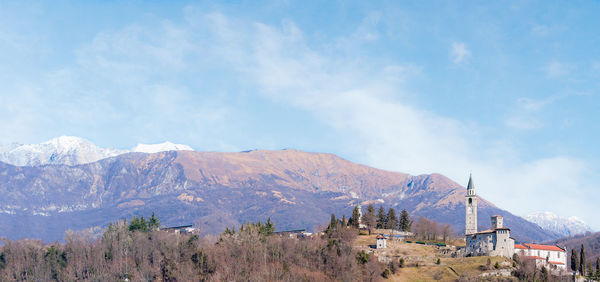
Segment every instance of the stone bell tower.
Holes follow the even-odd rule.
[[[465,233],[466,235],[471,234],[477,233],[477,197],[474,190],[474,186],[471,175],[468,182],[466,198],[465,203],[466,210]]]

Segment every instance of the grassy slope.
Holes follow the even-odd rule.
[[[485,266],[488,258],[491,260],[492,270],[496,270],[492,266],[497,262],[505,265],[512,264],[512,260],[500,257],[482,257],[454,258],[441,254],[437,247],[411,243],[388,241],[387,244],[388,248],[384,251],[376,250],[377,255],[392,257],[397,261],[400,257],[405,259],[405,267],[397,269],[396,274],[389,279],[392,281],[431,281],[435,278],[439,278],[443,281],[454,281],[459,278],[464,277],[476,277],[487,271],[481,270],[480,266]],[[375,244],[375,234],[368,236],[359,236],[354,243],[357,249],[369,250],[368,245]],[[439,257],[441,261],[440,265],[435,264]],[[417,262],[419,266],[416,267]]]

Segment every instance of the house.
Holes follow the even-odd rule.
[[[514,246],[515,250],[515,254],[519,255],[522,259],[529,260],[535,260],[536,267],[546,267],[550,269],[562,270],[567,271],[567,250],[557,246],[551,245],[531,244],[525,243],[523,244],[517,244]]]
[[[376,249],[382,249],[386,248],[386,237],[381,234],[379,234],[376,238]]]
[[[173,232],[177,234],[190,234],[195,232],[196,230],[196,228],[192,228],[194,227],[190,224],[191,225],[185,225],[170,227],[161,228],[159,229],[168,232]]]

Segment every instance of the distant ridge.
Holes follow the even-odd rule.
[[[587,232],[593,232],[590,226],[589,226],[582,220],[574,216],[568,218],[562,217],[550,212],[539,212],[523,217],[532,222],[537,224],[544,229],[550,232],[556,233],[561,237],[566,237],[573,236],[579,234],[584,234]]]
[[[11,238],[36,237],[51,241],[62,239],[66,229],[78,230],[105,226],[111,221],[130,215],[148,215],[155,211],[165,225],[194,223],[207,233],[216,233],[248,221],[264,220],[269,217],[275,222],[278,230],[305,228],[309,230],[327,222],[332,213],[350,216],[353,207],[360,203],[364,206],[369,203],[408,210],[415,218],[422,215],[441,222],[450,223],[459,234],[464,231],[464,204],[465,188],[441,174],[412,175],[378,169],[353,163],[332,154],[285,150],[274,151],[258,150],[242,153],[201,152],[182,150],[148,154],[128,153],[77,166],[52,165],[28,167],[0,163],[0,213],[0,235]],[[497,207],[480,197],[478,212],[480,229],[485,229],[491,215],[502,214],[516,239],[537,242],[556,238],[536,225]]]
[[[159,144],[139,144],[131,150],[124,150],[98,147],[88,140],[79,137],[69,136],[61,136],[39,144],[19,144],[15,143],[7,145],[0,146],[0,161],[17,166],[63,165],[76,165],[90,163],[106,158],[112,157],[131,152],[157,153],[162,151],[181,150],[194,150],[187,145],[175,144],[170,142],[166,142]]]

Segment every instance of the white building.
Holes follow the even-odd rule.
[[[386,248],[386,237],[381,234],[379,234],[376,238],[376,249],[382,249]]]
[[[523,244],[517,244],[514,246],[515,250],[515,253],[519,255],[521,259],[530,260],[535,260],[536,266],[540,267],[544,266],[552,270],[553,269],[564,271],[568,270],[567,269],[567,250],[557,246],[550,245],[530,244],[525,243]]]

